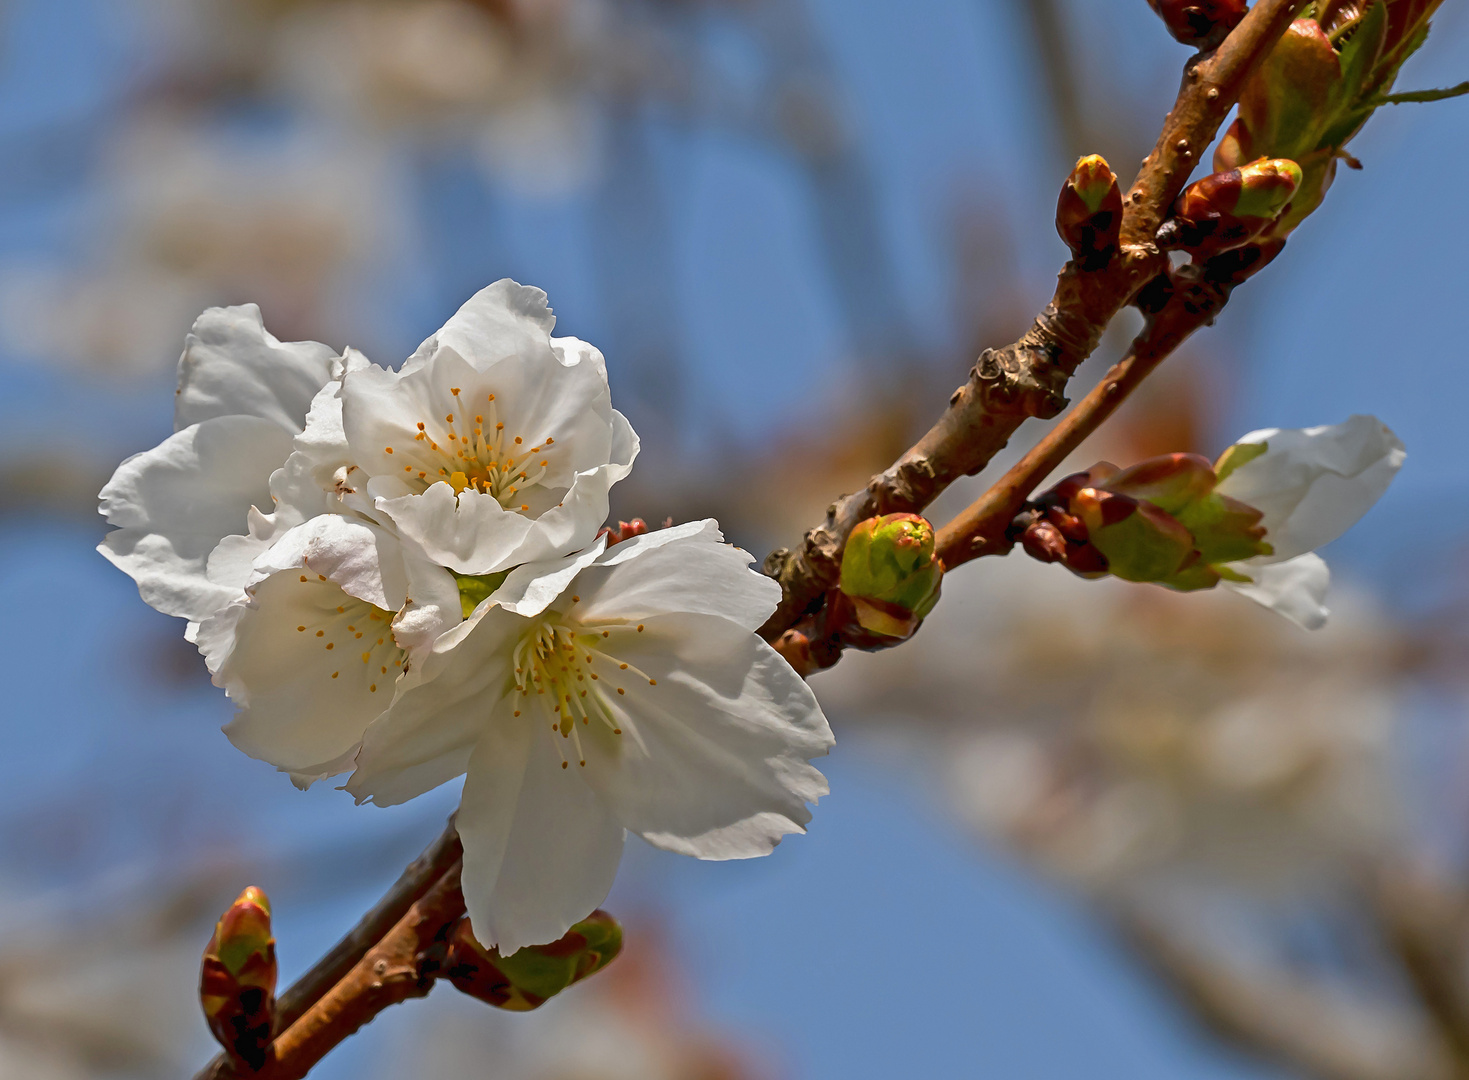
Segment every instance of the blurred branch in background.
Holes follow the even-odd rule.
[[[1026,22],[1038,57],[1063,159],[1072,160],[1085,154],[1097,152],[1091,120],[1078,84],[1078,64],[1061,0],[1012,0],[1012,7],[1020,18]]]

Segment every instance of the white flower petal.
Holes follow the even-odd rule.
[[[405,548],[405,564],[407,568],[407,593],[404,604],[393,622],[393,634],[400,644],[417,658],[420,652],[426,652],[440,636],[462,623],[462,611],[458,584],[451,574],[415,550]],[[420,666],[415,662],[414,671]]]
[[[349,595],[382,609],[394,612],[403,607],[407,594],[407,574],[402,543],[385,529],[336,515],[321,515],[291,529],[256,562],[253,577],[258,581],[282,571],[305,570],[309,578],[330,580]]]
[[[441,330],[421,344],[405,366],[421,364],[441,347],[448,347],[482,370],[501,360],[508,353],[529,353],[548,343],[555,322],[545,291],[503,278],[480,290],[463,305]]]
[[[801,831],[811,815],[807,805],[829,791],[824,777],[807,760],[828,753],[833,736],[810,688],[768,644],[742,626],[708,615],[676,614],[649,618],[642,633],[626,627],[607,639],[606,652],[657,682],[602,664],[602,680],[627,692],[607,696],[620,717],[621,737],[590,736],[590,725],[583,726],[588,762],[583,774],[625,826],[661,848],[706,859],[748,858],[768,854],[784,835]]]
[[[585,622],[620,620],[632,622],[670,612],[697,612],[724,617],[752,632],[765,622],[780,600],[780,587],[773,580],[750,569],[753,555],[723,542],[716,522],[705,520],[645,534],[616,544],[576,582],[581,599],[576,616]]]
[[[559,558],[521,565],[510,571],[502,584],[484,603],[498,605],[506,610],[525,617],[538,615],[558,599],[580,571],[596,562],[605,550],[606,540],[602,537],[597,539],[591,547]]]
[[[546,507],[535,516],[503,507],[495,497],[468,488],[457,494],[443,481],[430,486],[422,493],[377,498],[376,506],[433,558],[459,573],[479,575],[493,573],[519,564],[553,558],[589,544],[608,515],[610,488],[631,470],[631,457],[603,464],[576,475],[558,503]],[[374,479],[368,490],[376,494],[381,490]]]
[[[316,342],[281,342],[265,329],[258,306],[251,304],[208,309],[199,316],[187,338],[179,366],[175,414],[175,430],[216,417],[239,414],[265,419],[293,433],[301,431],[312,397],[330,379],[335,350]]]
[[[1239,443],[1267,444],[1267,452],[1235,469],[1218,486],[1218,491],[1263,511],[1268,543],[1275,549],[1269,560],[1279,562],[1316,549],[1339,537],[1381,497],[1406,457],[1403,444],[1381,421],[1372,416],[1354,415],[1342,424],[1294,430],[1268,429],[1248,433]]]
[[[384,529],[337,515],[322,515],[291,529],[254,562],[244,598],[201,625],[197,640],[217,684],[223,686],[241,710],[225,732],[244,751],[291,773],[299,785],[349,768],[364,731],[408,681],[409,669],[442,632],[459,622],[457,587],[450,574],[431,564]],[[416,637],[406,641],[396,628],[407,617]],[[438,604],[422,602],[438,590]]]
[[[511,681],[511,649],[516,636],[525,629],[526,621],[499,608],[489,608],[474,622],[466,622],[442,635],[435,643],[433,652],[422,662],[421,683],[405,688],[392,707],[365,732],[356,770],[345,788],[360,802],[370,801],[380,806],[396,805],[430,790],[465,772],[472,748],[495,718],[506,717],[515,707],[504,705]]]
[[[175,433],[158,446],[123,462],[100,495],[100,512],[116,529],[98,546],[101,553],[137,581],[143,599],[158,610],[199,622],[235,598],[238,590],[210,580],[207,574],[208,557],[224,537],[245,532],[250,507],[271,505],[268,483],[271,473],[289,452],[291,433],[272,421],[250,416],[227,416],[210,419]]]
[[[536,523],[533,519],[504,509],[494,497],[468,488],[457,495],[448,483],[435,483],[422,493],[377,499],[375,506],[406,534],[421,544],[430,557],[458,573],[478,575],[490,574],[522,562],[544,559],[551,553],[538,551],[528,558],[516,557],[527,545]]]
[[[503,953],[556,940],[603,901],[611,887],[623,847],[624,830],[584,781],[581,768],[562,769],[562,758],[546,725],[523,722],[493,724],[473,751],[456,825],[464,847],[462,878],[466,905],[475,937],[484,945],[497,945]]]
[[[1235,591],[1276,612],[1305,629],[1312,630],[1321,628],[1327,620],[1328,610],[1323,604],[1330,582],[1329,568],[1324,560],[1311,552],[1280,562],[1263,563],[1256,560],[1232,564],[1230,568],[1254,579],[1248,584],[1225,580],[1220,583],[1222,587]]]
[[[639,444],[627,420],[611,407],[604,360],[594,348],[574,339],[551,339],[544,294],[503,281],[476,295],[398,371],[368,366],[346,371],[341,388],[342,423],[353,466],[360,469],[378,508],[432,557],[460,574],[482,575],[566,554],[588,545],[607,516],[609,488],[628,474]]]
[[[250,599],[239,601],[202,624],[197,640],[218,685],[223,686],[240,710],[224,731],[238,748],[285,771],[312,779],[350,766],[351,756],[371,721],[390,704],[405,656],[389,632],[390,613],[346,593],[336,582],[296,569],[286,569],[255,583]]]
[[[328,492],[334,497],[358,493],[355,489],[362,488],[361,506],[371,506],[365,491],[366,475],[355,469],[352,451],[343,427],[342,380],[345,375],[371,367],[370,362],[359,350],[349,348],[337,366],[338,376],[324,385],[312,400],[303,431],[295,437],[293,454],[286,467],[286,474],[279,478],[282,490],[275,491],[277,481],[273,479],[273,492],[279,500],[290,501],[308,514],[322,512],[317,508]]]

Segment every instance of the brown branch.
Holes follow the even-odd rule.
[[[1251,970],[1230,962],[1136,908],[1113,908],[1113,922],[1137,954],[1219,1035],[1250,1050],[1288,1064],[1320,1080],[1449,1080],[1457,1075],[1450,1057],[1434,1039],[1424,1039],[1413,1018],[1386,1008],[1372,1008],[1332,994],[1313,980],[1272,969]]]
[[[1054,297],[1019,342],[981,354],[966,383],[952,394],[947,411],[917,443],[885,471],[872,478],[864,490],[832,503],[825,522],[807,533],[799,551],[778,549],[766,561],[764,570],[782,584],[783,600],[760,632],[772,641],[819,604],[822,594],[836,583],[846,536],[857,523],[876,514],[920,511],[957,478],[981,471],[1027,418],[1053,418],[1067,403],[1063,390],[1078,365],[1095,349],[1107,324],[1167,263],[1153,239],[1201,152],[1212,140],[1248,76],[1290,24],[1296,0],[1262,0],[1216,51],[1190,59],[1177,100],[1152,153],[1146,158],[1125,203],[1121,250],[1103,270],[1084,271],[1073,261],[1062,270]]]
[[[447,947],[448,934],[465,911],[460,882],[460,865],[457,860],[378,942],[372,946],[346,974],[274,1041],[274,1060],[254,1076],[261,1080],[301,1080],[329,1051],[390,1006],[429,993],[442,957],[435,954]]]
[[[434,842],[407,867],[394,884],[342,939],[281,995],[277,1004],[277,1030],[284,1032],[346,976],[379,941],[402,920],[413,904],[426,894],[463,855],[452,815],[444,830]],[[236,1075],[221,1053],[198,1074],[194,1080],[226,1080]]]
[[[1094,431],[1107,420],[1148,375],[1196,330],[1211,323],[1227,302],[1234,287],[1269,263],[1284,246],[1282,241],[1266,251],[1252,246],[1215,257],[1199,267],[1189,266],[1156,281],[1153,287],[1167,296],[1125,355],[1051,431],[1049,432],[976,501],[938,531],[937,550],[947,569],[986,554],[1002,554],[1013,545],[1007,531],[1029,495]]]

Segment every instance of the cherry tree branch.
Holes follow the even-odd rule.
[[[1168,278],[1156,279],[1156,288],[1167,296],[1125,355],[1054,428],[1048,433],[977,500],[938,531],[937,550],[947,569],[983,555],[1004,553],[1013,545],[1007,530],[1031,493],[1093,432],[1105,422],[1150,373],[1196,330],[1211,323],[1226,304],[1233,289],[1279,254],[1280,244],[1266,251],[1252,246],[1218,255],[1198,267],[1186,267]]]
[[[1054,418],[1067,404],[1064,391],[1077,366],[1093,352],[1111,318],[1168,268],[1153,239],[1203,149],[1209,144],[1237,98],[1243,82],[1290,24],[1296,0],[1262,0],[1217,50],[1190,59],[1176,103],[1126,199],[1119,252],[1104,269],[1087,272],[1074,262],[1063,268],[1052,300],[1017,343],[983,353],[932,429],[863,491],[833,503],[824,524],[808,532],[800,552],[774,552],[766,568],[783,586],[783,602],[761,632],[772,640],[818,604],[823,592],[835,584],[846,537],[856,523],[877,513],[922,510],[955,479],[981,471],[1027,418]],[[260,1080],[298,1080],[339,1043],[387,1007],[430,991],[448,932],[465,911],[459,880],[460,847],[451,826],[338,945],[280,998],[281,1029]],[[1197,326],[1204,325],[1228,296],[1218,283],[1202,282],[1194,302],[1174,297],[1161,307],[1129,373],[1138,381]],[[236,1080],[237,1073],[217,1059],[198,1080]],[[1116,404],[1098,411],[1098,424]]]
[[[452,815],[444,830],[403,872],[395,883],[343,938],[280,996],[277,1003],[277,1030],[284,1033],[325,995],[342,981],[372,948],[380,942],[462,857],[462,848]],[[226,1080],[237,1075],[229,1065],[224,1055],[220,1054],[196,1076],[195,1080]]]
[[[255,1075],[260,1080],[300,1080],[332,1049],[391,1005],[427,994],[432,987],[451,929],[466,910],[460,884],[460,864],[457,859],[378,942],[368,949],[352,968],[273,1042],[273,1060]]]
[[[828,510],[826,522],[808,531],[799,550],[778,549],[766,560],[765,571],[782,585],[782,601],[760,632],[772,641],[820,604],[822,594],[836,584],[846,538],[857,522],[878,514],[921,511],[956,479],[981,471],[1027,418],[1054,418],[1067,403],[1063,390],[1079,364],[1094,351],[1108,322],[1168,264],[1153,239],[1202,151],[1208,146],[1236,100],[1246,78],[1291,24],[1296,0],[1261,0],[1218,49],[1189,60],[1177,100],[1126,198],[1120,250],[1104,269],[1086,272],[1074,261],[1062,269],[1053,298],[1017,343],[981,354],[966,383],[951,395],[948,409],[918,442],[860,492],[838,499]]]

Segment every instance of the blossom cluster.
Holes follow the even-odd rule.
[[[224,730],[238,748],[287,772],[300,787],[340,773],[357,801],[392,806],[465,775],[458,827],[464,847],[463,888],[476,939],[504,954],[559,938],[598,906],[611,886],[627,829],[658,847],[711,860],[761,856],[805,824],[827,783],[810,762],[832,746],[832,732],[806,683],[754,632],[776,607],[780,590],[707,519],[622,539],[601,534],[612,486],[629,474],[639,449],[636,433],[612,405],[604,358],[575,337],[555,337],[545,293],[503,279],[478,293],[398,368],[378,367],[356,350],[275,339],[253,305],[209,309],[197,320],[180,359],[174,435],[122,464],[101,494],[101,511],[115,528],[99,547],[156,609],[178,617],[239,712]]]

